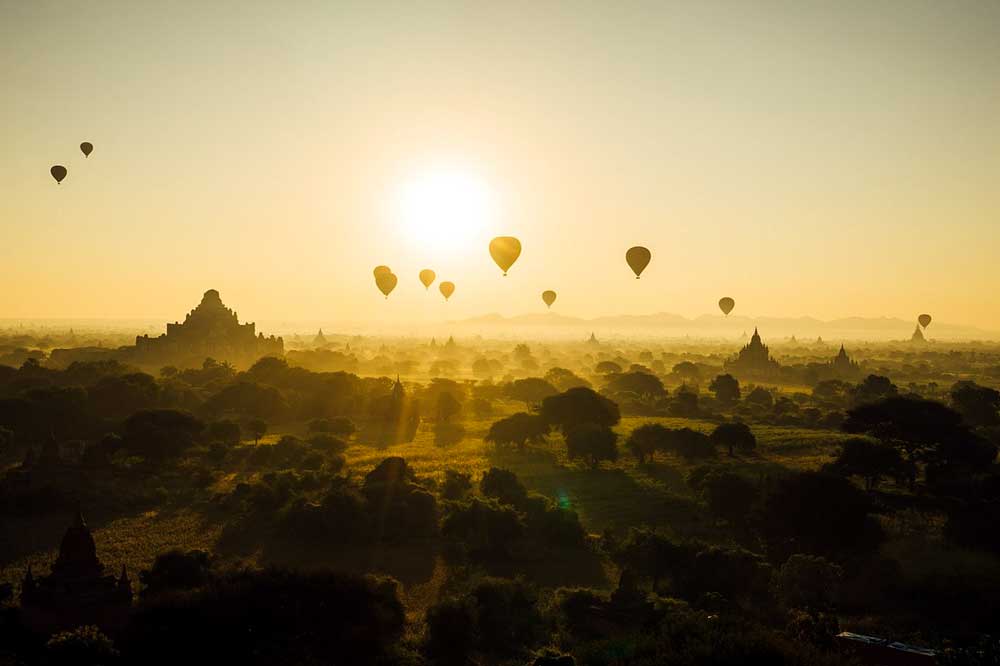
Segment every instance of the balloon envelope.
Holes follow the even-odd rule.
[[[63,166],[59,165],[55,165],[50,168],[50,173],[55,180],[59,183],[65,178],[67,174],[67,169]]]
[[[446,281],[440,283],[439,288],[440,291],[447,301],[454,292],[455,290],[455,286],[452,282]]]
[[[557,297],[557,293],[551,290],[547,290],[542,292],[542,299],[549,308],[554,303]]]
[[[735,300],[729,297],[724,297],[719,300],[718,304],[721,311],[726,315],[727,315],[732,311],[735,306]]]
[[[422,284],[427,288],[433,283],[436,278],[436,275],[434,271],[429,269],[425,269],[420,271],[419,278]]]
[[[490,242],[489,247],[490,254],[497,265],[501,268],[505,276],[509,269],[517,259],[521,252],[521,243],[516,237],[496,237]]]
[[[918,321],[921,326],[925,328],[931,323],[932,319],[931,315],[927,314],[922,314],[918,316]]]
[[[80,144],[80,148],[83,153],[85,157],[89,157],[89,155],[93,150],[93,145],[89,142],[84,142]]]
[[[376,275],[375,280],[378,288],[386,297],[394,290],[399,278],[390,272],[383,272]]]
[[[373,268],[373,273],[376,278],[381,274],[387,274],[391,273],[391,269],[388,266],[380,265]]]
[[[637,280],[645,268],[649,263],[651,259],[651,253],[647,248],[640,246],[636,246],[629,249],[626,253],[626,261],[635,274]]]

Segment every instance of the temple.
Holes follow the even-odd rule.
[[[313,340],[313,347],[322,347],[327,346],[328,342],[323,332],[321,327]]]
[[[927,342],[918,324],[915,329],[911,337],[910,341],[914,343],[922,343]]]
[[[768,347],[764,345],[756,328],[749,342],[741,349],[736,357],[725,362],[724,366],[726,371],[738,377],[757,378],[773,378],[780,370],[780,365],[771,357]]]
[[[282,338],[273,336],[265,338],[263,334],[255,334],[255,323],[239,323],[237,314],[223,304],[218,291],[211,289],[204,293],[201,303],[186,316],[183,323],[168,323],[166,334],[153,338],[147,335],[137,336],[133,361],[141,365],[174,365],[180,367],[199,367],[207,357],[220,361],[226,361],[238,367],[248,367],[261,358],[267,356],[284,356],[284,344]]]
[[[98,559],[94,539],[82,515],[78,512],[62,539],[58,556],[48,576],[35,577],[29,565],[21,583],[21,610],[29,625],[41,630],[52,631],[87,624],[95,624],[105,629],[113,627],[121,623],[130,609],[133,597],[131,582],[123,565],[119,576],[106,575],[103,563]]]
[[[830,370],[833,377],[838,379],[847,380],[851,380],[859,378],[861,374],[861,369],[858,363],[852,360],[847,353],[842,343],[838,355],[830,363]]]

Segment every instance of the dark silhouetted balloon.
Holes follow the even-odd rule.
[[[455,290],[455,286],[452,282],[446,281],[440,283],[439,288],[440,291],[447,301],[454,292]]]
[[[635,246],[626,251],[626,261],[635,274],[637,280],[651,259],[651,253],[647,248],[640,246]]]
[[[932,319],[931,315],[927,314],[921,314],[918,318],[918,322],[924,329],[931,323]]]
[[[734,309],[735,305],[735,301],[730,297],[724,297],[719,300],[718,304],[721,311],[726,315],[727,315]]]
[[[557,297],[556,292],[551,290],[547,290],[542,292],[542,299],[545,304],[550,308],[555,301]]]
[[[380,265],[373,268],[373,273],[376,278],[381,274],[387,274],[391,273],[391,269],[388,266]]]
[[[84,142],[79,145],[81,150],[85,156],[85,158],[89,156],[93,150],[93,145],[89,142]]]
[[[502,269],[504,276],[511,267],[515,262],[521,253],[521,243],[517,238],[511,237],[496,237],[490,242],[489,247],[490,254],[494,261]]]
[[[425,269],[420,271],[419,278],[422,284],[427,288],[433,283],[436,278],[436,275],[434,271],[429,269]]]
[[[59,165],[55,165],[50,168],[50,172],[52,176],[58,184],[65,178],[67,174],[67,169],[63,166]]]
[[[397,284],[398,280],[396,276],[390,272],[384,272],[377,274],[375,278],[378,289],[387,297],[393,290]]]

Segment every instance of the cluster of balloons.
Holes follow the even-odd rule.
[[[380,265],[374,268],[373,272],[376,284],[387,300],[389,295],[395,288],[398,283],[398,279],[388,266]],[[430,285],[436,280],[436,273],[430,269],[422,269],[419,274],[419,278],[425,289],[429,289]],[[439,284],[439,289],[446,301],[451,297],[455,290],[455,284],[449,281],[444,281]]]
[[[57,183],[57,184],[61,184],[62,180],[67,176],[68,172],[66,167],[62,165],[53,165],[50,169],[50,173]],[[93,150],[93,145],[89,142],[82,142],[79,147],[85,158],[88,158]]]
[[[517,238],[510,236],[503,236],[492,239],[489,245],[489,254],[505,276],[520,256],[522,248],[521,242]],[[638,279],[651,260],[651,252],[647,247],[635,246],[628,249],[626,253],[626,262]],[[377,286],[387,298],[397,283],[397,278],[387,266],[377,266],[374,271]],[[436,280],[436,273],[430,269],[422,269],[419,274],[419,278],[426,290]],[[735,300],[729,296],[719,299],[718,306],[727,317],[735,306]],[[454,292],[456,286],[451,282],[441,282],[439,286],[440,291],[447,301]],[[544,290],[541,295],[542,300],[549,309],[556,300],[558,294],[552,290]],[[926,316],[928,324],[930,320],[929,315],[921,315],[921,323]]]

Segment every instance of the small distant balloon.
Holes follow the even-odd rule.
[[[377,279],[380,274],[388,274],[392,272],[388,266],[380,265],[373,268],[373,273],[376,278]]]
[[[427,290],[429,286],[433,283],[436,278],[436,275],[434,271],[429,269],[420,270],[419,277],[420,280]]]
[[[80,144],[80,149],[86,157],[90,157],[89,156],[93,150],[93,145],[89,142],[84,142]]]
[[[390,272],[382,272],[375,276],[376,285],[386,298],[393,290],[396,287],[398,280],[397,276]]]
[[[65,178],[67,174],[67,169],[63,166],[59,165],[55,165],[50,168],[50,173],[55,180],[56,180],[57,184],[61,184],[61,181]]]
[[[735,306],[735,301],[730,297],[724,297],[719,300],[718,304],[721,311],[727,316],[733,310]]]
[[[640,246],[635,246],[626,251],[626,261],[635,274],[638,280],[640,275],[651,260],[651,253],[647,248]]]
[[[517,259],[521,252],[521,243],[516,237],[496,237],[490,242],[489,247],[490,255],[506,276],[507,272]]]
[[[555,301],[557,297],[556,292],[551,290],[547,290],[542,292],[542,299],[545,304],[550,308]]]
[[[921,327],[925,328],[931,323],[932,319],[931,315],[927,314],[920,314],[918,318],[918,322]]]
[[[439,288],[440,292],[445,297],[446,302],[455,291],[455,286],[451,281],[440,282]]]

